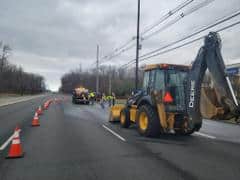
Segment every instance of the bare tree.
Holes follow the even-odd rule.
[[[7,66],[7,59],[10,53],[11,49],[9,46],[10,45],[3,45],[2,52],[2,54],[0,58],[0,72],[4,72],[3,71],[4,66]]]
[[[134,88],[134,77],[132,72],[134,72],[134,69],[130,69],[128,70],[120,68],[118,68],[114,66],[100,66],[99,75],[99,80],[100,84],[99,88],[100,92],[107,94],[109,94],[113,92],[118,96],[125,96],[129,95]],[[61,86],[60,90],[65,93],[71,93],[73,89],[79,86],[83,86],[91,90],[91,91],[95,91],[96,81],[96,71],[97,70],[93,69],[91,70],[83,71],[79,72],[78,70],[72,71],[62,76],[61,81]],[[139,74],[142,80],[142,69]]]
[[[21,68],[9,63],[8,61],[9,55],[10,55],[12,50],[11,50],[10,46],[1,44],[0,42],[0,46],[2,54],[0,54],[0,93],[17,93],[22,95],[25,94],[31,94],[40,93],[45,91],[45,84],[44,79],[42,76],[35,74],[27,73]]]

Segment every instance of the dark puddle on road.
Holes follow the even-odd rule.
[[[156,138],[151,138],[141,137],[137,136],[135,137],[137,141],[149,143],[164,144],[172,145],[187,146],[196,138],[194,137],[178,137],[175,135],[162,135]]]
[[[150,137],[144,137],[140,135],[139,134],[135,125],[130,126],[128,129],[125,129],[121,128],[119,122],[115,122],[111,123],[105,123],[103,124],[111,128],[115,131],[126,137],[127,141],[130,142],[135,142],[137,141],[143,143],[141,142],[160,144],[169,144],[183,146],[187,146],[193,143],[195,144],[198,140],[199,142],[199,138],[189,135],[191,136],[183,136],[172,134],[161,134],[157,137],[154,138]]]

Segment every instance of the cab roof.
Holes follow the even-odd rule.
[[[190,68],[190,66],[182,65],[174,64],[170,64],[162,63],[160,64],[154,64],[146,65],[144,69],[144,71],[147,71],[157,69],[170,69],[185,70],[189,70]]]
[[[77,92],[87,92],[89,90],[81,86],[80,87],[73,89]]]

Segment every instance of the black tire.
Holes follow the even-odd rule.
[[[177,126],[176,130],[175,128],[174,130],[176,135],[180,135],[187,136],[192,134],[196,131],[199,131],[200,127],[201,129],[201,124],[200,124],[196,126],[194,127],[196,128],[191,129],[185,128],[189,126],[185,124],[188,122],[180,122],[180,124],[177,125],[176,123],[175,123]]]
[[[129,128],[130,124],[131,126],[130,117],[130,113],[128,108],[125,108],[121,110],[120,115],[120,124],[122,128]]]
[[[186,131],[181,129],[176,129],[174,130],[176,135],[188,136],[194,133],[196,131],[194,130],[190,130]]]
[[[75,104],[76,104],[75,100],[76,99],[72,98],[72,103]]]
[[[188,136],[194,133],[196,131],[194,130],[190,130],[186,132],[185,131],[184,135]]]
[[[140,107],[137,113],[137,124],[138,132],[142,135],[146,137],[156,137],[160,135],[161,131],[160,121],[156,112],[150,105],[144,105]],[[141,116],[146,116],[147,120],[146,127],[144,128],[140,127],[142,126],[140,121]]]

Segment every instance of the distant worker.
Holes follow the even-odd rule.
[[[104,93],[103,92],[102,97],[100,101],[100,104],[103,109],[105,108],[106,97]]]
[[[114,106],[116,102],[116,96],[114,92],[112,92],[112,106]]]
[[[95,98],[95,94],[92,92],[90,93],[89,94],[90,104],[93,105],[94,105]]]
[[[108,98],[107,99],[109,107],[111,107],[112,103],[112,96],[110,95],[106,97]]]

